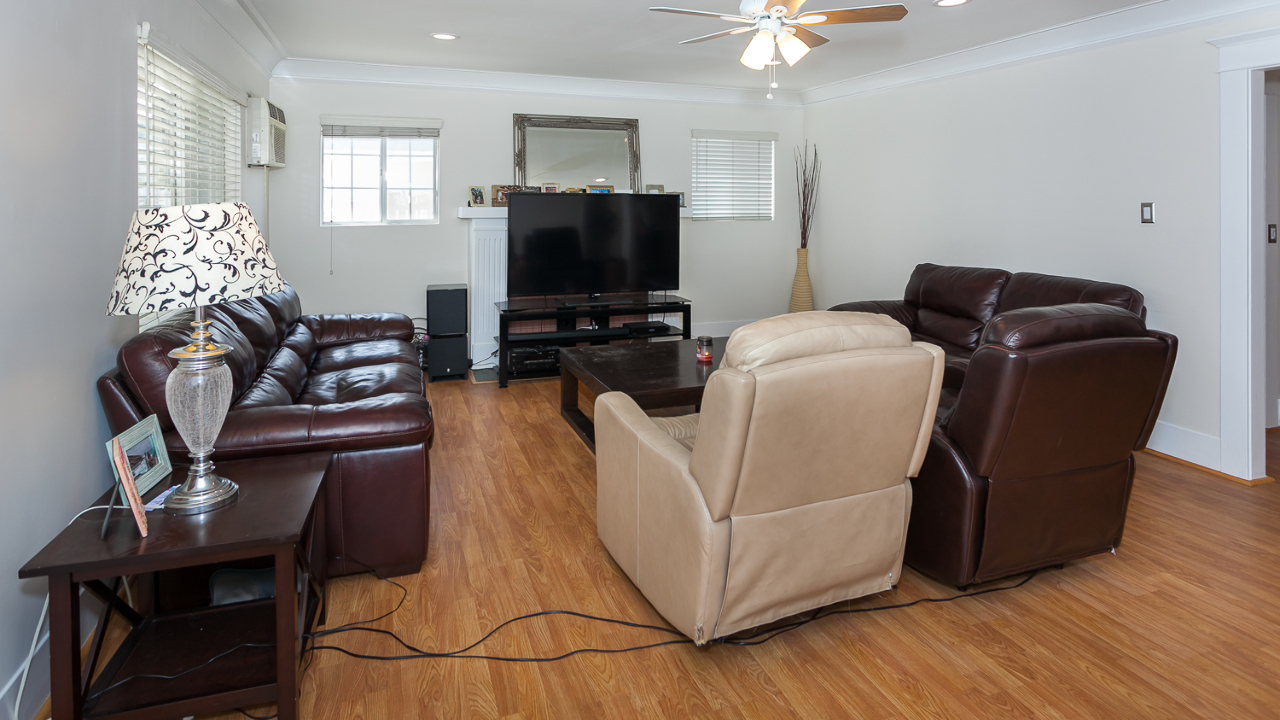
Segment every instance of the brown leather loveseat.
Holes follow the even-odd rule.
[[[971,355],[963,388],[952,408],[940,412],[923,465],[917,477],[906,548],[906,562],[918,570],[958,586],[988,581],[1112,550],[1120,544],[1135,467],[1133,453],[1145,447],[1158,417],[1176,356],[1177,338],[1148,328],[1136,314],[1103,304],[1068,304],[1055,307],[1026,308],[1003,313],[986,326],[979,349]]]
[[[836,305],[830,310],[882,313],[898,321],[911,331],[913,339],[938,345],[947,355],[944,388],[955,390],[961,387],[971,356],[977,349],[985,327],[995,316],[1011,310],[1076,303],[1099,303],[1125,309],[1145,319],[1144,296],[1135,289],[1123,285],[1028,272],[1012,273],[1000,269],[944,266],[925,263],[916,266],[907,284],[903,301],[860,301]]]
[[[328,571],[332,576],[374,569],[393,575],[417,572],[426,556],[430,473],[428,455],[433,439],[433,421],[416,352],[411,344],[413,325],[406,315],[302,315],[297,293],[287,286],[284,291],[263,297],[220,304],[206,309],[214,340],[234,348],[226,357],[234,380],[233,402],[215,446],[214,461],[320,451],[334,453],[326,478]],[[130,339],[118,352],[116,367],[99,378],[98,388],[112,433],[119,433],[151,414],[157,415],[175,468],[187,461],[187,449],[174,427],[165,404],[165,382],[175,363],[166,353],[186,343],[193,312],[178,314]]]

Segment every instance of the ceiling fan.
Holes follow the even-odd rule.
[[[738,15],[665,7],[650,7],[651,11],[711,17],[742,24],[740,27],[683,41],[679,44],[697,43],[721,37],[755,31],[754,36],[741,57],[742,64],[754,70],[763,70],[766,65],[774,64],[774,45],[788,64],[793,66],[813,48],[829,42],[827,38],[811,30],[806,26],[898,21],[908,13],[907,8],[900,4],[872,6],[800,13],[800,8],[806,0],[741,0]]]

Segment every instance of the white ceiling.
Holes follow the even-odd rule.
[[[416,0],[238,0],[276,38],[285,57],[727,87],[760,88],[765,74],[747,69],[737,61],[750,36],[741,34],[682,47],[678,41],[734,27],[718,19],[649,12],[651,3],[736,14],[738,0],[561,0],[557,3],[533,3],[526,0],[490,0],[486,2]],[[955,8],[938,8],[929,0],[901,0],[910,12],[901,22],[834,26],[814,28],[831,39],[793,67],[779,66],[778,81],[783,90],[808,89],[933,58],[1128,7],[1151,4],[1134,0],[974,0]],[[856,6],[858,0],[807,0],[805,11]],[[459,34],[458,41],[437,41],[429,36],[440,31]]]

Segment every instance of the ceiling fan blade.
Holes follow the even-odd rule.
[[[802,26],[791,26],[791,29],[795,31],[795,36],[811,49],[829,42],[829,39]]]
[[[907,8],[901,4],[806,12],[792,21],[801,25],[826,25],[873,22],[887,22],[900,20],[908,14]]]
[[[650,7],[651,11],[718,18],[732,22],[751,23],[755,23],[752,19],[739,16],[710,12],[684,9],[665,7]]]
[[[710,34],[682,41],[678,44],[688,44],[701,42],[721,37],[743,33],[755,29],[750,27],[743,27]]]

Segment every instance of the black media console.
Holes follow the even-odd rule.
[[[668,293],[656,292],[607,296],[605,300],[586,296],[570,297],[555,296],[515,298],[495,303],[499,312],[498,359],[499,387],[506,387],[510,378],[551,377],[559,375],[558,349],[585,343],[600,345],[619,340],[662,337],[679,335],[686,339],[691,337],[691,304],[687,299]],[[633,315],[659,316],[668,314],[681,316],[681,328],[629,327],[609,328],[610,317]],[[556,320],[556,330],[552,332],[509,333],[510,323],[527,320]],[[590,319],[594,328],[576,329],[580,318]],[[513,364],[521,367],[521,372],[513,372]]]

